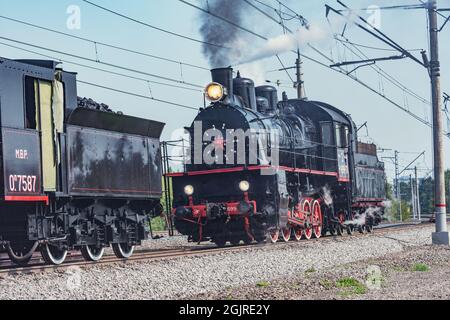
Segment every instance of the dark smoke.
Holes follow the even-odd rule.
[[[207,13],[201,13],[201,20],[202,24],[200,28],[200,32],[205,42],[222,45],[223,47],[214,46],[203,44],[203,53],[210,63],[211,67],[229,67],[233,62],[233,57],[237,59],[239,48],[235,45],[240,35],[240,30],[226,22],[215,17]],[[241,0],[207,0],[207,5],[206,9],[215,14],[227,20],[242,26],[241,22],[243,14],[243,6],[245,2]]]

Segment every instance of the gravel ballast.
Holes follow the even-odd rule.
[[[413,247],[430,245],[433,227],[421,227],[416,229],[396,230],[387,234],[376,234],[359,237],[347,237],[306,242],[260,247],[253,247],[240,251],[193,257],[186,257],[168,260],[97,266],[82,269],[76,268],[67,270],[37,274],[28,274],[4,276],[0,280],[0,299],[147,299],[216,298],[228,298],[228,296],[217,296],[216,292],[226,292],[236,287],[253,287],[257,284],[304,274],[309,270],[325,271],[335,267],[369,259],[381,258],[387,255],[401,254]],[[183,243],[180,236],[173,245],[169,240],[159,241],[160,244],[177,246]]]

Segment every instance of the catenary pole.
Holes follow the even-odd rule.
[[[446,212],[444,160],[443,129],[443,117],[441,107],[440,67],[439,56],[439,33],[437,13],[437,0],[428,0],[428,6],[430,41],[430,73],[432,92],[433,128],[433,141],[434,163],[435,214],[436,220],[436,231],[432,236],[433,244],[449,245],[449,236],[447,226]]]

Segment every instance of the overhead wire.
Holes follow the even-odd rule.
[[[41,53],[36,51],[30,50],[9,44],[0,41],[0,45],[12,48],[18,50],[30,53],[47,58],[52,60],[86,68],[98,71],[115,75],[131,79],[142,81],[148,83],[175,88],[191,91],[198,92],[203,92],[202,90],[170,84],[168,83],[159,82],[139,77],[129,75],[122,73],[117,72],[79,63],[68,60],[55,57]]]
[[[209,71],[209,68],[204,67],[190,63],[167,58],[156,55],[150,54],[140,51],[130,49],[104,42],[90,39],[74,35],[74,34],[67,33],[46,27],[31,23],[21,20],[1,15],[0,14],[0,19],[2,19],[10,21],[38,29],[50,32],[68,37],[79,40],[87,42],[94,44],[96,49],[98,45],[111,48],[130,53],[155,59],[172,63],[179,64],[190,67]]]

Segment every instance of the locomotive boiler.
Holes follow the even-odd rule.
[[[160,215],[161,180],[160,137],[164,124],[155,121],[128,116],[112,112],[105,106],[86,99],[77,99],[76,74],[62,70],[55,61],[31,60],[11,60],[0,57],[0,124],[1,128],[0,173],[0,243],[6,246],[9,257],[17,264],[27,264],[38,247],[45,261],[51,264],[60,264],[65,260],[68,250],[79,249],[86,260],[97,261],[102,257],[105,247],[112,245],[115,254],[121,258],[129,258],[133,252],[133,248],[147,238],[149,231],[149,216]]]
[[[211,241],[222,247],[229,241],[233,244],[268,241],[277,242],[281,236],[283,240],[320,237],[328,232],[342,235],[344,231],[351,233],[356,229],[360,232],[372,232],[374,226],[381,221],[384,209],[383,202],[386,198],[384,164],[378,160],[376,146],[359,142],[356,127],[350,116],[338,108],[323,102],[294,99],[288,99],[286,95],[279,102],[276,88],[269,86],[255,87],[253,80],[242,78],[239,72],[234,79],[232,68],[212,69],[212,82],[204,92],[212,103],[201,110],[188,130],[190,135],[190,158],[183,172],[168,174],[172,178],[173,194],[173,211],[175,226],[180,233],[188,235],[192,242]]]

